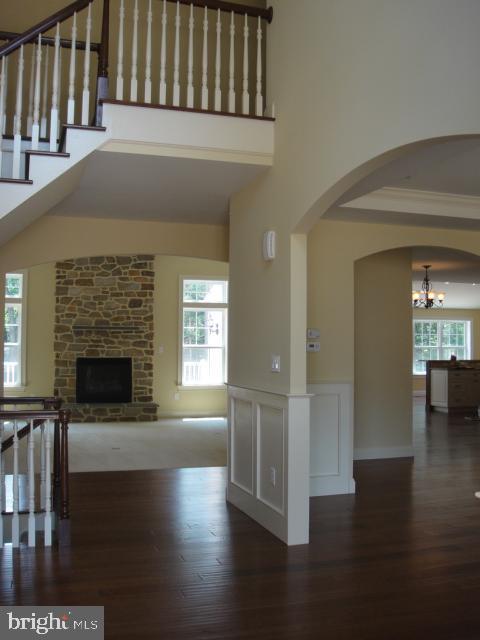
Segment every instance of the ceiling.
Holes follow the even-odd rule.
[[[451,249],[434,247],[413,247],[412,252],[412,290],[419,290],[425,273],[423,265],[430,265],[429,274],[434,290],[446,292],[444,308],[480,308],[480,257],[460,251]]]
[[[90,155],[78,187],[51,211],[49,215],[128,219],[173,221],[184,223],[222,224],[228,223],[229,200],[231,196],[245,186],[267,168],[263,165],[255,165],[229,162],[107,152],[98,151]]]

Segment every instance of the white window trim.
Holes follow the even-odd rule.
[[[225,309],[227,313],[227,321],[225,325],[224,369],[225,376],[228,370],[228,303],[207,303],[201,302],[197,303],[193,302],[184,303],[183,298],[183,285],[185,280],[218,281],[224,281],[228,283],[228,278],[223,276],[179,275],[178,314],[178,342],[177,373],[177,385],[178,389],[183,391],[222,390],[226,389],[226,383],[221,385],[184,385],[182,380],[183,374],[183,311],[185,307],[192,308],[213,308]]]
[[[5,291],[5,279],[7,274],[20,274],[23,276],[22,281],[22,294],[21,298],[7,297],[4,298],[4,304],[11,303],[16,304],[21,303],[21,367],[20,384],[13,386],[4,386],[5,390],[11,390],[24,391],[27,385],[27,377],[26,373],[27,363],[27,311],[28,289],[28,270],[13,270],[7,272],[4,276],[3,290]]]
[[[415,334],[415,322],[462,322],[466,324],[466,342],[465,346],[467,354],[466,359],[471,359],[473,352],[474,354],[473,327],[473,318],[453,318],[449,317],[435,318],[430,318],[432,319],[421,317],[423,318],[413,318],[412,325],[412,375],[417,378],[425,378],[426,373],[418,373],[413,371],[414,365],[414,356],[415,346],[414,342]]]

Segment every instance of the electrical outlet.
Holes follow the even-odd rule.
[[[280,372],[280,356],[278,355],[272,355],[271,362],[271,371],[274,372]]]
[[[158,354],[161,355],[164,353],[164,346],[162,345],[161,344],[158,348]]]
[[[270,467],[270,482],[275,488],[276,484],[276,468],[274,467]]]
[[[178,401],[179,399],[180,401],[180,394],[179,392],[175,392],[174,395],[174,400]]]

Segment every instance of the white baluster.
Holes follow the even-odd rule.
[[[42,100],[42,112],[40,128],[40,135],[43,139],[47,137],[48,123],[47,109],[48,89],[49,62],[49,46],[47,46],[46,51],[44,67],[43,89]]]
[[[44,542],[45,546],[51,546],[52,542],[52,521],[51,512],[52,508],[51,491],[51,441],[50,436],[51,426],[51,422],[47,420],[45,427],[45,463],[47,476],[45,490],[45,508],[44,531]]]
[[[33,43],[32,48],[31,63],[30,67],[29,90],[28,106],[27,119],[27,136],[31,136],[33,119],[33,101],[34,87],[35,65],[35,46]]]
[[[13,440],[13,504],[12,527],[12,547],[18,547],[19,545],[19,492],[19,467],[18,452],[19,448],[18,435],[18,427],[16,419],[13,424],[14,425]]]
[[[138,4],[138,0],[135,0],[133,15],[133,26],[132,49],[131,79],[130,90],[130,99],[132,102],[136,102],[138,93],[137,72],[138,43],[138,21],[139,15]]]
[[[193,74],[193,43],[194,23],[193,4],[190,4],[189,29],[188,61],[187,86],[187,108],[194,108],[194,97]]]
[[[215,70],[215,86],[214,107],[215,111],[221,111],[221,101],[222,97],[221,88],[220,81],[221,83],[221,12],[219,8],[217,11],[216,34],[216,47]]]
[[[166,104],[166,31],[167,23],[166,0],[163,0],[162,19],[162,33],[161,44],[160,67],[159,101],[159,104],[163,105]]]
[[[59,110],[58,109],[58,96],[59,74],[60,33],[60,26],[57,22],[55,38],[54,61],[52,84],[52,97],[50,119],[50,143],[49,147],[51,152],[57,151],[58,127]]]
[[[2,420],[0,423],[0,548],[3,548],[4,542],[3,521],[3,517],[2,513],[4,510],[5,490],[4,483],[5,479],[4,466],[4,455],[1,449],[4,433],[4,424]],[[5,58],[3,58],[2,63],[2,76],[4,72],[4,67],[3,62]]]
[[[208,10],[206,5],[204,10],[203,33],[203,44],[202,67],[202,91],[201,108],[207,110],[209,101],[208,96],[208,27]]]
[[[43,423],[40,428],[40,505],[42,509],[45,509],[45,502],[46,480],[45,450],[45,426]]]
[[[4,454],[2,454],[3,458],[2,459],[2,465],[0,471],[0,491],[1,495],[0,504],[0,511],[6,511],[6,484],[5,463],[5,459]],[[0,441],[2,441],[5,432],[3,420],[0,424]]]
[[[249,36],[248,17],[245,13],[244,28],[244,40],[243,63],[243,83],[242,106],[242,112],[244,115],[248,115],[250,111],[250,104],[248,88],[249,82],[249,63],[248,46]]]
[[[84,62],[83,88],[82,99],[82,107],[81,124],[88,127],[89,121],[90,93],[89,89],[90,73],[90,54],[91,32],[92,25],[91,10],[91,5],[89,3],[86,24],[86,40]]]
[[[62,83],[62,49],[60,46],[59,53],[58,76],[58,120],[57,131],[60,132],[61,124],[61,111],[62,103],[61,99]]]
[[[152,43],[151,39],[152,23],[152,7],[151,0],[149,2],[147,17],[147,34],[146,47],[145,70],[145,79],[144,102],[147,103],[151,103],[152,99],[151,82],[151,65]]]
[[[71,37],[71,47],[69,73],[69,91],[67,111],[67,124],[73,124],[75,119],[75,83],[76,61],[76,51],[77,29],[77,14],[75,11],[73,18]]]
[[[173,106],[180,106],[180,89],[179,78],[180,56],[180,28],[181,24],[180,11],[180,6],[178,0],[176,4],[175,31],[174,62],[173,96]]]
[[[40,126],[40,108],[41,86],[41,64],[42,56],[41,35],[39,35],[36,50],[36,63],[35,78],[34,101],[33,111],[32,136],[32,142],[31,146],[32,150],[37,150],[39,146]]]
[[[16,99],[16,105],[14,123],[13,165],[12,174],[13,178],[18,179],[20,175],[21,143],[22,143],[21,136],[22,103],[23,89],[24,52],[22,44],[20,48],[18,62],[17,90]]]
[[[125,13],[124,0],[121,0],[119,12],[119,31],[118,38],[117,61],[117,69],[116,92],[116,100],[123,100],[123,88],[124,80],[123,76],[124,70],[123,62],[124,44],[124,27]]]
[[[28,546],[31,547],[35,546],[35,484],[34,461],[34,435],[33,420],[30,420],[29,424],[28,445],[28,457],[27,461],[28,475],[29,514],[28,519]]]
[[[234,77],[235,71],[235,55],[234,48],[235,30],[234,13],[232,10],[231,14],[230,29],[230,45],[229,68],[229,88],[228,111],[231,113],[235,113],[235,103],[236,99],[235,94],[235,81]]]
[[[261,18],[259,16],[258,20],[257,35],[257,54],[256,95],[256,116],[263,116],[263,105],[262,82],[262,39],[263,35],[262,30]]]
[[[1,69],[0,84],[0,132],[2,136],[4,133],[5,112],[6,94],[7,89],[6,80],[6,55],[2,59]],[[0,139],[0,178],[2,175],[2,142]],[[3,431],[3,423],[0,427]]]

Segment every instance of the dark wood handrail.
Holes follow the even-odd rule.
[[[180,4],[191,5],[196,7],[205,8],[227,12],[233,12],[237,14],[253,17],[265,19],[269,23],[271,23],[273,18],[273,8],[271,7],[265,9],[243,4],[232,3],[225,0],[179,0]],[[175,2],[178,0],[168,0],[170,2]]]
[[[0,47],[0,57],[8,55],[22,46],[35,40],[38,36],[52,28],[58,23],[63,22],[74,15],[74,13],[82,10],[94,1],[92,0],[77,0],[38,23],[24,32],[8,43]]]
[[[54,396],[7,396],[5,397],[0,397],[0,406],[5,405],[24,405],[41,404],[44,409],[60,409],[63,403],[62,398]]]
[[[23,35],[16,32],[4,31],[0,30],[0,40],[12,41],[21,35]],[[53,47],[55,46],[55,38],[48,36],[41,36],[41,45],[47,45]],[[68,39],[62,38],[60,40],[60,45],[62,48],[71,49],[72,41]],[[90,42],[90,50],[98,53],[100,50],[100,43],[95,42]],[[80,50],[86,50],[86,42],[77,40],[75,49]]]

